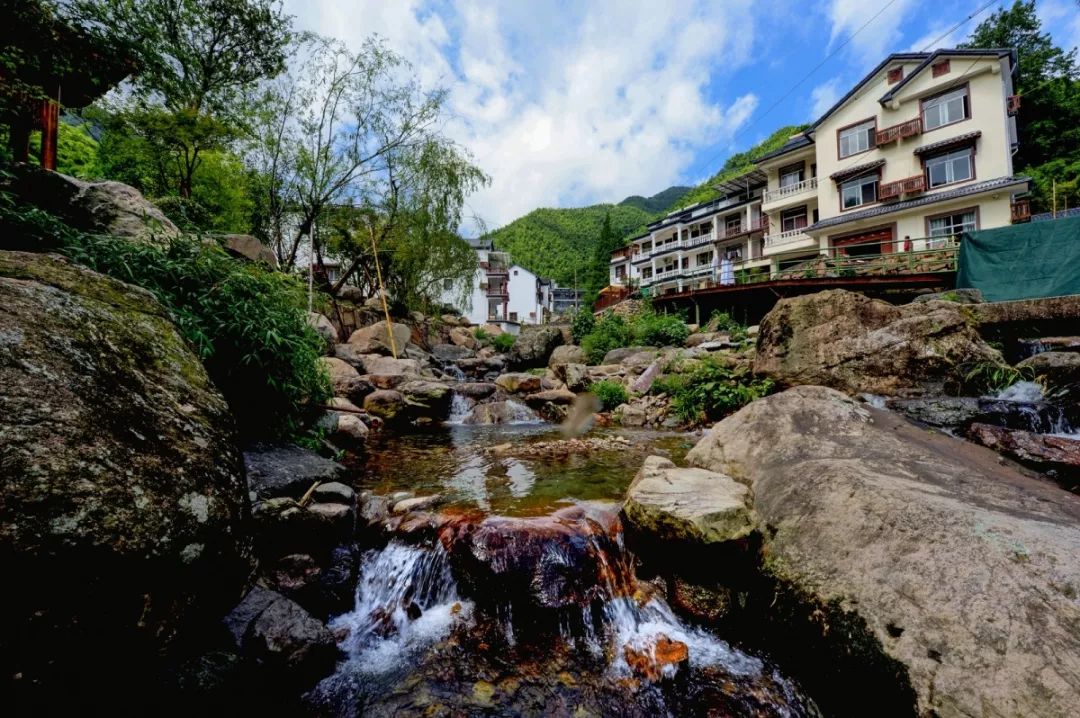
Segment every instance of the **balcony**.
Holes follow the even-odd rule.
[[[921,193],[926,190],[926,183],[924,175],[918,175],[879,185],[878,194],[878,199],[882,201],[897,199],[902,195],[908,195]]]
[[[797,183],[767,190],[763,194],[763,204],[776,202],[788,197],[792,197],[817,189],[817,177],[812,177]]]
[[[748,226],[742,225],[722,228],[717,235],[717,240],[719,241],[737,238],[749,235],[758,232],[768,231],[768,216],[762,215]]]
[[[804,232],[804,228],[798,228],[774,234],[766,235],[765,240],[764,255],[769,255],[807,247],[816,246],[817,241]]]
[[[911,120],[878,130],[875,135],[875,145],[880,146],[885,145],[906,138],[917,136],[922,133],[921,116]]]
[[[1011,222],[1015,224],[1030,221],[1031,217],[1030,200],[1026,199],[1017,199],[1010,205],[1011,215]]]
[[[1015,116],[1019,112],[1021,105],[1021,95],[1011,95],[1007,97],[1007,114],[1010,116]]]

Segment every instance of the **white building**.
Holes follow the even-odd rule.
[[[855,266],[887,263],[880,258],[910,257],[912,266],[934,261],[933,252],[955,246],[962,231],[998,227],[1026,218],[1026,203],[1016,197],[1028,190],[1029,178],[1013,176],[1012,156],[1017,145],[1015,115],[1020,107],[1012,85],[1016,52],[1007,49],[945,49],[927,53],[899,53],[888,56],[809,128],[789,139],[782,147],[759,158],[756,169],[717,187],[722,197],[670,213],[611,256],[610,283],[616,286],[637,285],[652,295],[772,278],[813,275],[822,256]]]
[[[469,243],[477,253],[478,263],[468,307],[457,307],[474,325],[493,323],[515,333],[521,324],[537,324],[545,322],[551,312],[552,284],[519,265],[513,264],[508,254],[496,250],[490,240],[470,239]],[[452,298],[444,297],[444,303],[452,305],[456,303]]]

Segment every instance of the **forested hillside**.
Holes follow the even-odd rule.
[[[667,209],[693,188],[686,186],[673,186],[649,198],[636,195],[628,197],[618,204],[637,207],[651,213],[658,213]]]

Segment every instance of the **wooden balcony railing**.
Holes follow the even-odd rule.
[[[884,145],[901,139],[915,136],[921,133],[922,129],[921,124],[921,116],[911,120],[878,130],[875,135],[875,139],[876,145]]]
[[[1011,95],[1007,97],[1007,112],[1009,116],[1015,115],[1019,112],[1021,104],[1021,95]]]
[[[767,215],[762,215],[748,225],[740,224],[736,226],[720,228],[717,234],[717,239],[722,240],[734,238],[750,234],[756,232],[768,231],[768,219]]]
[[[1012,223],[1020,223],[1030,221],[1031,217],[1030,200],[1026,199],[1017,199],[1011,203],[1011,219]]]
[[[922,174],[879,185],[878,192],[878,199],[883,201],[885,200],[896,199],[905,194],[917,194],[925,191],[926,187],[925,177]]]

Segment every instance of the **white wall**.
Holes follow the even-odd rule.
[[[543,307],[541,302],[537,300],[538,290],[537,276],[531,272],[515,264],[510,266],[509,275],[509,303],[508,308],[509,316],[517,313],[517,321],[523,324],[536,324],[541,323],[543,316]]]

